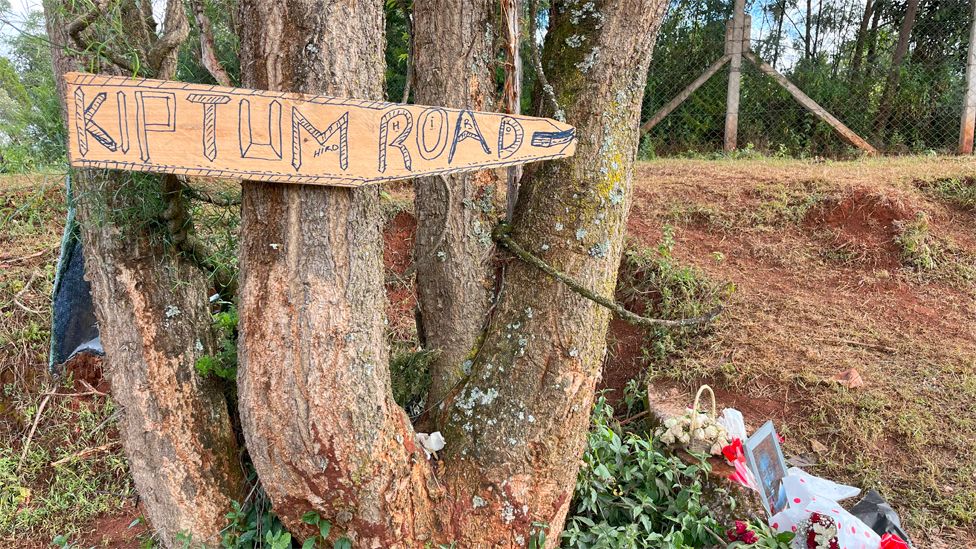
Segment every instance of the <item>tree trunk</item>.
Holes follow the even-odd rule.
[[[813,0],[806,0],[806,15],[805,22],[804,45],[804,59],[810,59],[812,56],[812,43],[813,21],[813,9],[812,4]]]
[[[165,207],[163,183],[156,178],[105,171],[74,171],[75,193],[85,255],[86,276],[91,286],[114,399],[122,408],[120,433],[132,476],[152,525],[166,546],[176,546],[180,535],[191,537],[193,545],[217,543],[232,499],[241,500],[244,481],[225,397],[216,381],[201,378],[195,371],[196,359],[216,349],[208,298],[211,289],[203,273],[165,243],[170,237],[156,227]],[[49,36],[54,45],[69,44],[66,28],[71,3],[45,5]],[[61,47],[52,46],[53,62],[60,91],[64,89],[63,73],[87,65]]]
[[[776,30],[774,35],[775,37],[773,46],[774,48],[772,66],[776,66],[780,56],[782,37],[782,30],[785,17],[786,2],[783,0],[776,6],[779,11],[778,15],[776,18]]]
[[[884,0],[876,0],[876,4],[872,18],[869,34],[869,40],[863,79],[866,82],[870,82],[873,77],[875,67],[877,59],[878,32],[881,16],[883,13]]]
[[[898,40],[892,59],[881,100],[875,126],[877,132],[882,133],[886,131],[891,115],[895,94],[896,96],[900,75],[901,65],[908,51],[911,35],[915,22],[920,0],[907,0],[906,11],[899,31]]]
[[[855,45],[851,63],[849,82],[852,84],[859,82],[859,76],[864,53],[864,48],[868,37],[869,27],[875,5],[873,0],[866,0],[863,13],[855,41]]]
[[[494,285],[491,269],[493,245],[490,234],[496,215],[495,193],[499,182],[498,174],[491,169],[475,173],[419,178],[414,181],[417,232],[414,257],[417,262],[417,285],[420,319],[427,348],[440,351],[431,365],[432,382],[427,405],[439,404],[464,376],[465,364],[477,339],[482,332]],[[414,91],[415,103],[478,110],[495,110],[496,102],[493,44],[496,2],[492,0],[474,0],[460,4],[455,0],[434,0],[414,3]],[[450,196],[445,196],[445,184],[450,190]]]
[[[344,531],[361,547],[391,547],[402,529],[414,527],[407,519],[415,498],[425,498],[425,485],[410,482],[413,469],[427,467],[426,460],[413,461],[414,435],[408,418],[392,399],[385,334],[381,220],[378,187],[346,188],[244,182],[243,190],[240,265],[239,405],[246,442],[255,468],[281,519],[292,531],[302,532],[301,514],[314,509],[334,523],[336,532]],[[382,99],[384,67],[384,14],[382,0],[337,3],[321,0],[245,0],[240,3],[242,83],[249,88],[317,93],[365,99]]]
[[[485,540],[482,545],[461,542],[461,547],[519,546],[533,522],[546,523],[550,529],[549,546],[556,546],[569,506],[589,424],[591,405],[604,356],[608,312],[522,261],[511,261],[502,293],[484,343],[480,346],[467,384],[450,405],[444,481],[460,504],[474,503],[464,518],[461,540]],[[641,1],[631,0],[601,6],[594,16],[579,18],[574,2],[554,2],[542,63],[559,102],[580,138],[574,158],[527,166],[510,236],[523,247],[605,297],[613,294],[630,203],[641,101],[654,39],[668,3],[659,0]]]
[[[457,547],[525,547],[538,522],[549,526],[547,548],[558,547],[589,425],[590,409],[604,354],[608,312],[522,261],[513,260],[483,344],[474,346],[471,373],[445,403],[447,447],[438,461],[427,460],[404,413],[392,402],[383,329],[381,242],[376,188],[356,190],[246,183],[243,202],[239,392],[245,435],[256,468],[276,510],[288,526],[304,534],[299,516],[312,509],[335,525],[332,536],[348,535],[356,547],[411,548],[453,543]],[[555,3],[544,59],[554,91],[581,138],[574,158],[534,166],[526,175],[510,234],[521,244],[602,295],[612,296],[630,201],[640,107],[653,41],[667,5],[663,0],[625,0],[578,16],[573,5]],[[382,5],[359,2],[354,9],[308,0],[250,0],[241,4],[243,64],[246,86],[379,97],[382,74]],[[431,36],[418,15],[416,37]],[[417,63],[418,83],[427,76]]]

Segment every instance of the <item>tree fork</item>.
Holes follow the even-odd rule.
[[[491,303],[493,245],[489,234],[495,215],[494,193],[500,180],[491,169],[475,173],[446,176],[443,183],[436,176],[414,179],[417,232],[414,251],[419,311],[426,337],[425,347],[440,351],[430,366],[432,382],[428,398],[430,402],[442,401],[464,376],[463,366],[478,337],[484,331],[484,317]],[[477,0],[460,3],[456,0],[435,0],[414,3],[412,28],[414,97],[416,103],[479,110],[496,110],[493,34],[498,4],[496,0]],[[453,200],[445,204],[442,188],[444,184],[453,189]],[[437,254],[437,260],[420,262],[433,254]]]
[[[384,335],[380,220],[376,188],[344,189],[245,183],[242,206],[241,317],[239,384],[242,421],[252,459],[279,516],[300,535],[306,533],[299,517],[311,509],[334,523],[333,535],[349,535],[356,547],[412,547],[454,543],[459,547],[524,547],[541,522],[549,529],[547,547],[556,547],[572,494],[605,345],[608,312],[530,265],[514,262],[470,373],[444,403],[447,445],[438,462],[427,461],[405,413],[392,401]],[[576,157],[528,169],[513,220],[513,234],[531,250],[547,248],[545,259],[588,287],[609,293],[615,284],[632,186],[639,112],[653,40],[667,3],[662,0],[625,0],[574,17],[570,5],[556,3],[544,61],[555,93],[582,136]],[[379,98],[382,79],[382,3],[358,2],[354,8],[310,0],[248,0],[241,4],[244,85],[256,88]],[[418,52],[424,47],[420,13],[415,22]],[[418,101],[423,70],[417,62]]]

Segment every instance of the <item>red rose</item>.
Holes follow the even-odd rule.
[[[732,462],[736,461],[739,455],[744,455],[741,439],[735,437],[729,445],[723,447],[722,452],[727,461]]]

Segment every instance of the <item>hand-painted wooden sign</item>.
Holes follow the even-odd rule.
[[[353,186],[382,181],[500,167],[573,155],[576,143],[575,128],[550,119],[370,101],[78,73],[66,74],[70,164],[82,168],[103,168],[298,183]]]

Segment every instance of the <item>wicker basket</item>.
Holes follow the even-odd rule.
[[[710,454],[711,447],[713,443],[707,440],[699,440],[694,438],[695,431],[699,428],[704,428],[699,423],[699,407],[702,394],[706,391],[708,392],[711,400],[711,412],[710,417],[714,423],[717,419],[717,409],[715,396],[713,390],[707,385],[702,385],[697,392],[692,407],[691,421],[689,429],[690,440],[687,447],[688,451],[695,453],[699,453]]]

